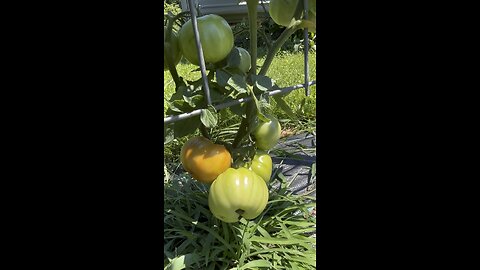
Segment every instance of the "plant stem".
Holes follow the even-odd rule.
[[[210,139],[210,137],[206,128],[204,124],[202,123],[201,122],[199,129],[203,137],[204,137],[208,139]]]
[[[171,45],[170,47],[173,28],[173,22],[179,17],[175,16],[175,17],[168,16],[168,22],[166,32],[167,30],[164,45],[167,52],[166,59],[167,65],[170,72],[175,83],[175,89],[179,89],[177,88],[181,85],[181,81],[180,79],[174,63],[172,62],[174,61],[173,57],[173,53],[171,53]]]
[[[174,61],[173,56],[170,45],[171,43],[171,38],[173,30],[173,24],[180,18],[189,15],[190,13],[189,11],[185,11],[178,14],[174,16],[168,15],[167,16],[167,26],[165,39],[164,44],[167,52],[167,65],[170,72],[175,83],[175,89],[178,89],[179,86],[183,84],[183,83],[180,78],[176,69],[176,67],[173,62]]]
[[[241,141],[245,135],[244,135],[246,132],[246,128],[248,125],[246,118],[242,118],[242,120],[240,124],[239,128],[237,132],[237,134],[232,144],[232,148],[237,148]]]
[[[298,28],[296,24],[293,25],[285,29],[279,37],[273,44],[267,55],[266,59],[259,73],[259,75],[266,75],[267,72],[275,56],[287,40]]]
[[[257,12],[258,0],[247,0],[248,16],[249,21],[250,41],[251,68],[249,72],[250,75],[256,75],[257,51]],[[252,121],[252,114],[255,108],[253,101],[246,102],[246,118],[242,118],[242,121],[239,128],[236,136],[232,145],[233,148],[237,148],[243,139],[247,134],[250,121]]]

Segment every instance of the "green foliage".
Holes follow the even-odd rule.
[[[316,84],[310,87],[310,96],[306,98],[304,89],[295,90],[281,98],[291,110],[291,112],[284,110],[285,104],[279,104],[278,98],[270,97],[258,100],[265,113],[276,115],[281,123],[283,129],[295,133],[306,131],[311,132],[315,131],[316,127]],[[303,83],[303,53],[296,53],[280,52],[273,62],[267,75],[271,78],[275,78],[275,84],[281,87],[286,87]],[[218,111],[217,125],[209,131],[212,137],[228,143],[232,142],[232,137],[236,134],[241,117],[243,113],[245,104],[230,107],[229,109]],[[174,164],[178,163],[178,154],[182,145],[187,138],[175,138],[165,145],[165,162]],[[182,75],[185,80],[192,81],[199,80],[201,75],[196,66],[182,62],[177,67],[178,72]],[[164,97],[167,102],[170,99],[174,92],[174,84],[171,75],[168,71],[164,71]],[[316,62],[315,53],[309,53],[310,80],[316,80]],[[226,85],[230,78],[226,72],[223,74],[216,72],[216,81],[220,84]],[[221,100],[233,100],[233,97],[217,96],[218,91],[211,91],[211,96],[214,103],[221,103]],[[260,77],[259,83],[260,89],[269,87],[270,80],[265,77]],[[164,117],[166,117],[167,105],[165,101],[164,108]],[[264,58],[259,58],[259,64],[263,64]],[[219,73],[222,81],[221,83],[218,78]],[[194,125],[190,125],[188,128],[197,127]],[[200,123],[200,117],[196,118]],[[290,115],[293,111],[294,117]],[[247,94],[242,94],[239,98]]]
[[[175,15],[181,12],[180,1],[178,0],[165,0],[164,3],[164,14],[168,14],[168,12],[170,12],[174,15]]]

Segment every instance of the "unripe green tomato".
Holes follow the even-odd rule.
[[[281,25],[286,27],[289,26],[294,16],[299,0],[270,0],[269,5],[269,12],[270,16],[276,24]]]
[[[268,150],[277,144],[279,138],[281,134],[281,127],[279,122],[274,116],[268,115],[264,115],[270,120],[267,122],[260,121],[256,128],[252,133],[255,140],[257,148],[264,150]]]
[[[250,170],[254,172],[259,176],[267,183],[269,182],[271,177],[272,171],[272,160],[270,156],[265,152],[261,151],[257,151],[257,152],[254,157],[249,168]]]
[[[208,203],[210,210],[215,217],[227,223],[232,223],[237,222],[242,216],[246,219],[253,219],[260,215],[267,205],[269,194],[265,181],[253,172],[242,167],[237,169],[230,168],[218,176],[216,180],[211,184],[208,197]]]
[[[235,51],[237,50],[240,56],[240,61],[238,65],[239,66],[231,66],[230,64],[230,67],[238,68],[241,71],[247,74],[251,67],[251,57],[248,51],[240,47],[234,47],[231,52],[230,54],[236,53]]]
[[[164,27],[164,70],[169,68],[168,67],[167,60],[167,55],[171,54],[173,57],[174,64],[175,66],[178,64],[182,57],[182,55],[178,39],[178,34],[174,31],[172,29],[172,33],[170,43],[170,49],[171,50],[167,51],[166,44],[167,27]]]
[[[199,34],[200,42],[202,46],[203,56],[206,63],[216,63],[226,58],[232,49],[234,44],[234,38],[232,30],[226,20],[219,16],[214,14],[202,16],[197,18],[197,22]],[[184,56],[188,61],[195,65],[199,65],[199,63],[193,28],[191,19],[182,26],[179,32],[179,40],[181,49]]]

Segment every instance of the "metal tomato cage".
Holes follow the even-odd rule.
[[[196,11],[193,0],[186,0],[191,14],[192,26],[194,31],[194,35],[198,58],[200,63],[200,69],[203,82],[203,87],[208,106],[212,105],[206,72],[206,68],[199,36]],[[308,29],[304,29],[304,84],[301,84],[283,88],[268,91],[268,95],[271,96],[281,94],[285,94],[294,90],[302,88],[305,88],[305,96],[310,96],[309,86],[316,84],[316,80],[310,81],[308,80],[309,76],[308,53],[309,48]],[[202,109],[198,109],[191,112],[170,116],[164,118],[164,125],[178,121],[187,119],[201,114]],[[253,97],[247,97],[213,106],[217,111],[243,103],[251,101]],[[308,19],[308,0],[303,0],[305,11],[305,19]]]

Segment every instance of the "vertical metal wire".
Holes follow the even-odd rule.
[[[209,90],[208,81],[206,73],[206,69],[203,55],[203,51],[200,40],[198,29],[197,19],[196,14],[196,10],[193,3],[193,0],[188,0],[189,8],[191,15],[191,19],[194,33],[195,41],[197,49],[197,53],[199,61],[203,83],[203,87],[205,92],[205,96],[207,100],[207,104],[211,106],[211,99]]]
[[[309,45],[308,30],[306,27],[304,30],[304,75],[305,93],[308,97],[310,92],[308,83],[309,81],[309,68],[308,59]],[[308,18],[308,0],[303,0],[304,4],[304,17],[306,21]]]

